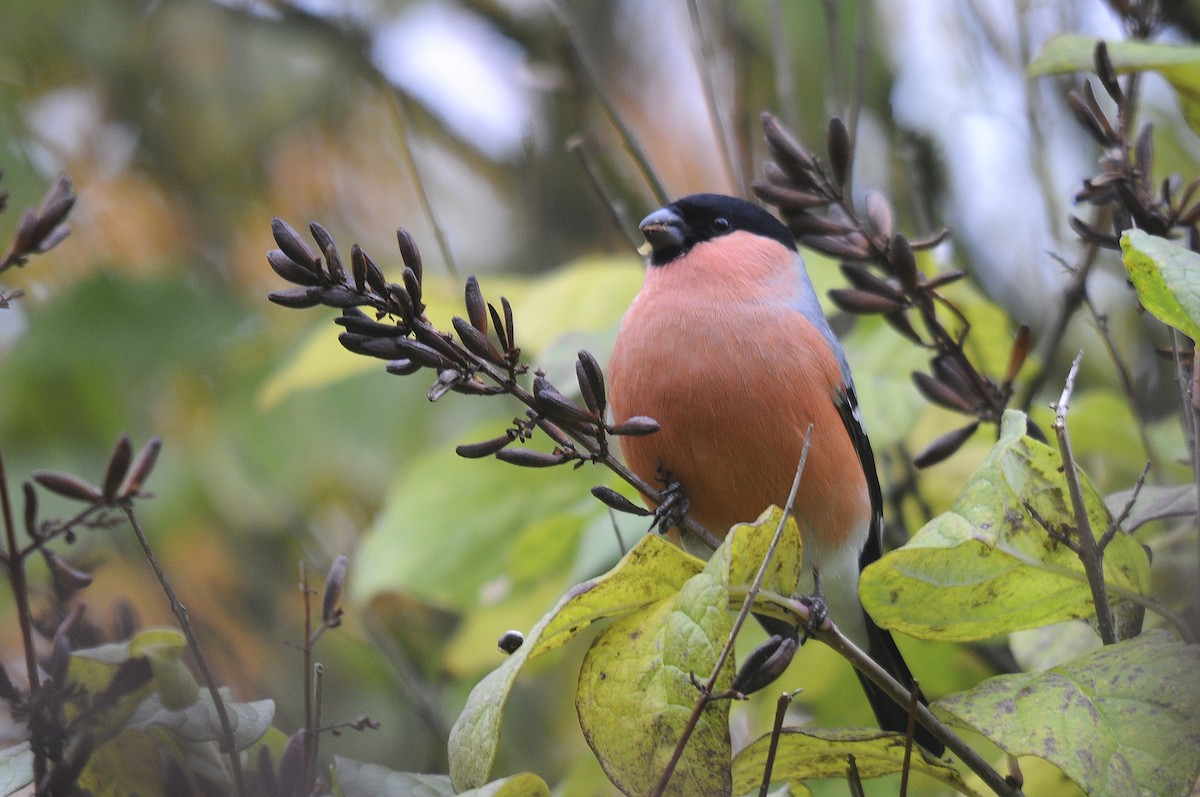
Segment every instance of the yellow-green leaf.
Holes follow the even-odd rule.
[[[1154,71],[1162,75],[1178,92],[1185,117],[1193,130],[1200,131],[1200,47],[1140,41],[1107,41],[1106,45],[1110,61],[1118,73]],[[1050,39],[1029,65],[1028,72],[1032,75],[1045,75],[1094,70],[1094,52],[1098,38],[1079,34],[1063,34]]]
[[[626,796],[650,795],[670,760],[700,694],[691,676],[704,683],[709,677],[730,631],[728,594],[720,579],[721,564],[711,564],[705,571],[690,578],[678,594],[630,614],[606,629],[595,639],[582,664],[576,696],[577,710],[584,735],[610,779]],[[731,745],[728,724],[729,700],[719,700],[706,705],[666,788],[665,795],[710,795],[720,797],[729,794]],[[725,663],[714,689],[728,689],[733,677],[732,656]]]
[[[1128,230],[1121,238],[1123,260],[1141,303],[1150,313],[1164,323],[1175,328],[1193,340],[1200,340],[1200,255],[1171,241],[1136,230]]]
[[[802,781],[808,779],[847,777],[847,756],[854,756],[859,775],[865,779],[901,772],[904,766],[905,740],[902,735],[873,729],[816,729],[784,728],[780,737],[770,780],[776,784],[788,782],[795,794],[809,794]],[[770,743],[770,733],[757,739],[738,753],[733,762],[734,794],[747,794],[756,791],[761,782]],[[911,769],[937,779],[966,794],[973,794],[954,767],[924,755],[919,748],[914,748],[910,762]]]
[[[497,749],[504,705],[517,675],[526,660],[562,645],[597,620],[621,616],[675,595],[687,581],[701,571],[704,563],[657,536],[649,535],[642,538],[614,568],[604,575],[576,586],[531,630],[522,646],[499,667],[483,678],[472,691],[463,710],[451,730],[449,742],[450,773],[456,789],[478,788],[487,782]]]
[[[1079,558],[1041,526],[1043,521],[1060,533],[1076,535],[1074,518],[1058,451],[1024,436],[1026,421],[1024,414],[1011,410],[1003,417],[1000,439],[978,471],[973,475],[950,511],[931,520],[905,547],[889,553],[864,571],[859,593],[868,611],[880,625],[921,638],[960,641],[976,640],[1068,619],[1094,616],[1090,590]],[[1107,548],[1104,563],[1105,580],[1113,591],[1145,595],[1149,588],[1149,562],[1143,548],[1132,537],[1118,533]],[[1103,534],[1112,520],[1103,502],[1083,473],[1079,474],[1090,524],[1095,535]]]
[[[994,678],[967,692],[957,693],[934,703],[937,714],[976,730],[1012,755],[1035,755],[1053,763],[1093,797],[1128,795],[1187,795],[1200,776],[1200,665],[1200,647],[1182,643],[1164,631],[1151,631],[1137,638],[1106,647],[1084,658],[1038,673],[1021,673]]]

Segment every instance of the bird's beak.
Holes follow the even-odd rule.
[[[649,248],[653,252],[676,249],[681,249],[685,242],[686,234],[684,220],[676,213],[666,207],[655,211],[642,220],[639,227],[645,238]]]

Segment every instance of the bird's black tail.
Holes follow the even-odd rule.
[[[864,611],[869,643],[868,655],[907,689],[912,689],[914,679],[890,632],[878,627]],[[909,713],[907,707],[901,706],[861,673],[856,672],[879,724],[883,730],[906,734],[909,726]],[[917,722],[915,729],[914,739],[922,748],[939,757],[943,755],[946,746]],[[919,700],[923,706],[928,704],[922,695]]]

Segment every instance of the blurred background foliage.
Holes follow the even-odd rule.
[[[302,721],[298,561],[318,573],[343,551],[355,561],[348,624],[322,642],[328,721],[369,714],[382,728],[337,739],[322,749],[404,770],[445,771],[444,735],[473,683],[501,659],[494,640],[507,628],[527,629],[569,585],[606,569],[620,553],[610,517],[586,490],[608,477],[592,470],[536,472],[455,457],[453,445],[499,434],[517,407],[453,395],[429,406],[419,380],[398,379],[339,350],[329,318],[268,305],[264,293],[281,285],[265,264],[271,216],[325,225],[344,249],[357,240],[392,275],[396,270],[395,227],[406,226],[423,246],[432,315],[460,314],[462,277],[476,272],[490,301],[505,293],[517,308],[517,341],[565,385],[575,350],[587,346],[604,362],[618,322],[641,277],[629,236],[656,202],[606,115],[606,103],[634,133],[670,196],[705,190],[744,194],[763,152],[757,114],[771,108],[819,153],[829,113],[848,116],[857,134],[855,190],[884,189],[913,238],[949,226],[953,236],[923,268],[966,267],[975,279],[957,292],[986,373],[1002,375],[1016,321],[1028,322],[1041,342],[1078,246],[1066,224],[1072,196],[1098,155],[1062,102],[1078,78],[1027,79],[1023,67],[1053,33],[1123,35],[1105,3],[735,2],[532,0],[313,0],[282,2],[6,0],[0,15],[0,164],[11,197],[5,235],[58,171],[72,175],[80,198],[66,243],[5,282],[27,296],[0,314],[0,439],[11,479],[45,466],[97,476],[118,433],[167,441],[144,515],[154,543],[225,681],[242,697],[278,700],[278,726],[289,732]],[[1084,317],[1036,353],[1022,379],[1048,368],[1044,391],[1022,397],[1043,419],[1070,356],[1085,348],[1085,381],[1072,411],[1077,450],[1094,481],[1106,493],[1128,488],[1148,458],[1159,481],[1187,479],[1171,374],[1149,353],[1162,331],[1139,316],[1115,258],[1098,268],[1090,286],[1137,388],[1124,396],[1093,322]],[[908,375],[924,357],[884,325],[838,317],[888,484],[911,479],[910,454],[962,421],[923,404]],[[571,696],[579,647],[538,668],[509,709],[509,748],[500,772],[531,768],[568,795],[609,790],[578,734]],[[87,611],[105,618],[120,597],[133,602],[145,624],[170,623],[169,611],[124,532],[85,537],[72,553],[97,567]],[[826,724],[871,723],[848,668],[816,649],[799,657],[791,684],[805,688],[798,709]],[[947,506],[992,442],[983,430],[956,457],[923,473],[891,520],[910,531]],[[1163,173],[1195,174],[1199,149],[1165,87],[1148,80],[1145,95]],[[994,670],[988,652],[905,644],[931,696],[969,686]],[[1149,525],[1138,534],[1150,545],[1175,546],[1159,573],[1173,561],[1195,562],[1194,541]],[[772,709],[765,697],[737,710],[735,732],[751,739]],[[809,267],[821,290],[841,284],[836,264],[813,254]],[[577,154],[582,151],[614,199],[611,207],[595,192]],[[6,660],[19,650],[14,622],[0,624]],[[1179,5],[1169,37],[1186,38],[1187,4]],[[642,531],[638,523],[619,521],[626,544]],[[722,110],[708,112],[706,78]]]

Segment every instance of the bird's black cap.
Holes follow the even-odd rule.
[[[639,226],[651,249],[650,265],[661,266],[685,254],[697,244],[740,230],[770,238],[793,250],[797,248],[794,237],[788,228],[766,210],[745,200],[718,194],[695,194],[676,200],[646,217]]]

